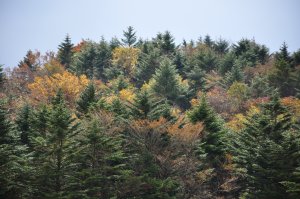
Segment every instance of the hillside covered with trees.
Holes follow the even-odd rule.
[[[245,38],[235,43],[230,43],[222,38],[214,40],[208,35],[201,37],[196,41],[184,41],[177,45],[171,33],[167,31],[158,34],[150,40],[139,39],[134,27],[129,27],[123,33],[123,38],[102,39],[98,41],[84,40],[74,45],[69,34],[58,46],[58,52],[42,53],[29,50],[17,67],[6,70],[0,65],[0,198],[11,199],[169,199],[207,199],[211,198],[228,199],[240,198],[275,199],[300,199],[300,50],[291,53],[284,42],[277,52],[271,54],[266,46]]]

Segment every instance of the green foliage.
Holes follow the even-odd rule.
[[[28,183],[29,179],[28,173],[29,174],[28,170],[30,169],[27,164],[28,160],[25,154],[25,148],[18,143],[19,138],[17,133],[14,129],[12,124],[9,120],[6,104],[3,100],[0,100],[0,162],[0,198],[15,199],[28,197],[31,191],[31,187]]]
[[[5,78],[5,74],[3,72],[3,65],[0,65],[0,89],[1,87],[4,82]]]
[[[187,78],[189,82],[190,87],[195,93],[199,90],[204,90],[205,88],[206,81],[205,78],[205,73],[199,66],[195,66],[191,71],[186,74]]]
[[[17,117],[16,122],[18,130],[21,132],[21,143],[25,145],[30,146],[30,126],[31,120],[30,122],[31,112],[31,107],[27,104],[25,104],[20,111]]]
[[[226,85],[229,86],[233,83],[236,82],[243,82],[244,78],[244,74],[242,70],[241,65],[239,62],[235,62],[233,66],[230,71],[228,71],[225,75],[225,76],[224,80]]]
[[[281,182],[291,179],[292,171],[294,171],[299,163],[297,160],[300,156],[295,152],[299,150],[299,134],[292,133],[293,129],[290,115],[287,108],[280,104],[278,94],[274,94],[272,97],[270,102],[264,104],[260,113],[254,115],[247,118],[246,126],[245,130],[240,133],[235,141],[237,147],[234,151],[238,154],[235,159],[236,163],[242,168],[244,178],[241,184],[243,185],[243,190],[248,193],[249,198],[294,198],[286,189]]]
[[[130,25],[127,29],[127,31],[123,31],[124,40],[123,38],[122,41],[125,46],[131,47],[135,45],[133,44],[135,44],[137,39],[136,38],[136,32],[134,32],[134,28],[131,26]]]
[[[206,97],[202,97],[200,103],[189,112],[188,115],[189,118],[192,123],[201,122],[205,125],[205,130],[206,134],[201,141],[201,146],[206,155],[206,160],[209,161],[208,164],[213,167],[220,167],[224,159],[225,151],[224,140],[225,132],[222,126],[222,123],[220,119],[206,101]]]
[[[166,55],[170,55],[174,53],[175,51],[175,47],[174,38],[169,31],[164,31],[166,32],[162,33],[157,34],[157,35],[154,41],[155,46],[159,48],[160,49],[162,54]]]
[[[155,72],[155,70],[159,67],[160,63],[160,54],[159,49],[155,48],[148,46],[150,47],[146,47],[147,49],[147,53],[142,53],[140,57],[140,59],[137,66],[135,77],[137,80],[138,86],[140,86],[149,81],[152,76]]]
[[[165,58],[161,63],[160,68],[156,69],[155,74],[153,77],[154,81],[155,81],[152,89],[155,92],[159,95],[164,97],[170,100],[174,100],[178,97],[180,93],[179,76],[177,71],[175,67],[168,58]]]
[[[70,66],[72,60],[73,54],[73,44],[72,44],[70,36],[67,34],[64,41],[59,45],[58,52],[58,56],[57,54],[58,59],[62,65],[64,65],[67,70]]]
[[[76,146],[74,142],[74,137],[78,132],[78,124],[75,123],[68,109],[66,108],[61,90],[60,89],[52,102],[52,106],[49,110],[47,119],[46,134],[41,133],[41,134],[36,133],[37,137],[33,138],[33,143],[35,147],[35,150],[33,162],[36,167],[35,180],[35,198],[62,198],[66,193],[66,189],[68,186],[67,181],[67,177],[71,171],[72,159],[71,160],[72,154],[76,152]]]
[[[90,83],[81,94],[77,102],[77,111],[81,113],[82,114],[86,114],[88,111],[90,106],[91,106],[96,102],[96,98],[95,93],[96,95],[95,87],[93,83]]]
[[[134,101],[130,106],[132,116],[137,119],[142,119],[157,120],[161,117],[163,117],[167,119],[171,119],[171,107],[167,101],[166,99],[159,99],[145,91],[141,91],[135,96]]]
[[[75,167],[74,174],[68,178],[68,197],[71,198],[119,198],[119,194],[125,194],[121,192],[122,188],[126,185],[128,178],[132,175],[132,171],[126,168],[126,164],[125,163],[127,158],[122,148],[122,141],[121,137],[106,134],[101,120],[91,119],[93,120],[87,122],[84,133],[80,139],[80,146],[79,144],[80,151],[75,158],[78,166]]]

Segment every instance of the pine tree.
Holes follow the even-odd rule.
[[[97,76],[96,59],[96,53],[95,44],[90,42],[88,43],[86,43],[84,47],[77,55],[73,62],[70,70],[74,72],[76,75],[80,75],[84,74],[91,79],[92,79]]]
[[[174,38],[169,31],[166,31],[162,36],[162,43],[161,47],[163,51],[163,53],[167,54],[171,54],[175,52],[175,47]]]
[[[93,83],[90,83],[81,94],[78,101],[77,102],[77,111],[83,114],[86,114],[88,111],[90,106],[92,106],[92,104],[96,102],[95,89],[95,87]]]
[[[64,65],[67,70],[70,66],[72,60],[73,54],[73,46],[75,46],[71,43],[71,39],[68,33],[65,39],[59,46],[58,51],[58,56],[57,54],[58,59],[62,65]]]
[[[131,26],[130,25],[127,29],[127,31],[123,31],[124,40],[123,38],[122,41],[125,46],[131,47],[135,45],[133,44],[135,44],[137,39],[136,38],[136,32],[134,32],[134,28]]]
[[[139,119],[143,119],[156,120],[160,118],[161,117],[163,117],[167,119],[171,119],[171,107],[167,101],[167,100],[163,99],[159,99],[145,91],[141,91],[135,96],[134,101],[129,107],[131,110],[131,114],[134,118]]]
[[[76,124],[65,104],[62,91],[60,89],[52,101],[52,106],[48,113],[46,135],[41,134],[33,139],[33,143],[35,147],[35,162],[39,162],[41,164],[36,164],[36,173],[35,180],[36,184],[35,191],[36,189],[35,198],[61,198],[67,193],[66,188],[68,187],[66,178],[72,170],[71,171],[72,160],[72,156],[76,151],[76,146],[74,137],[78,132],[78,124]]]
[[[149,52],[145,53],[142,53],[139,60],[138,64],[136,68],[136,74],[135,76],[137,80],[138,86],[142,86],[144,83],[149,81],[152,76],[155,72],[155,70],[159,67],[160,63],[160,54],[159,49],[155,48],[154,48],[147,50]],[[151,48],[149,47],[148,47],[146,48]]]
[[[21,133],[21,143],[25,145],[30,146],[30,127],[31,119],[30,121],[31,113],[31,107],[27,104],[25,104],[21,109],[17,117],[16,122],[18,129]]]
[[[262,109],[260,113],[248,117],[245,130],[238,134],[235,140],[236,144],[236,156],[235,160],[241,169],[238,169],[245,178],[240,183],[245,193],[247,193],[250,198],[294,198],[281,183],[292,179],[292,173],[299,165],[298,159],[300,158],[298,153],[296,157],[294,152],[299,151],[299,135],[289,132],[293,130],[291,119],[288,109],[280,104],[279,97],[276,93],[271,96],[271,101],[262,105]]]
[[[159,95],[163,96],[169,100],[175,100],[180,94],[180,87],[178,79],[179,81],[179,76],[175,67],[168,58],[165,58],[161,63],[159,68],[155,70],[155,74],[152,78],[156,81],[155,82],[152,89]]]
[[[8,117],[8,113],[5,102],[2,100],[0,100],[0,160],[0,198],[12,199],[25,198],[30,198],[31,187],[28,181],[29,178],[27,170],[31,169],[27,166],[28,158],[25,153],[25,148],[19,145],[18,141],[19,137]]]
[[[74,174],[69,177],[68,197],[71,198],[116,198],[123,194],[120,190],[128,183],[125,182],[129,179],[132,172],[127,168],[126,161],[127,157],[122,148],[122,137],[110,135],[105,133],[105,130],[100,120],[93,119],[87,123],[84,132],[84,136],[80,141],[80,153],[75,157],[76,161],[79,166],[75,168]]]
[[[290,55],[288,51],[288,47],[286,43],[284,42],[280,48],[280,49],[278,53],[277,52],[275,56],[277,61],[282,60],[290,64],[291,63],[291,59]]]
[[[235,61],[234,65],[233,66],[230,71],[225,74],[225,76],[224,80],[226,85],[229,86],[234,82],[243,82],[244,80],[244,74],[242,70],[241,65],[238,61]]]
[[[0,65],[0,89],[3,83],[4,83],[5,75],[3,72],[3,65]]]
[[[205,73],[199,66],[195,66],[191,71],[186,74],[188,81],[189,79],[190,88],[194,90],[193,91],[195,94],[200,88],[200,90],[204,90],[206,81],[205,78]]]
[[[96,73],[95,75],[97,79],[107,80],[105,78],[105,73],[104,75],[105,68],[109,67],[110,65],[111,54],[112,54],[111,50],[108,43],[105,41],[103,37],[102,38],[100,42],[96,47],[96,56],[95,61]]]
[[[210,188],[214,193],[220,194],[222,187],[221,185],[225,182],[228,172],[225,172],[224,166],[226,159],[226,154],[230,154],[229,147],[229,138],[227,130],[224,127],[224,123],[213,110],[209,105],[206,100],[206,96],[203,96],[199,104],[192,109],[188,114],[189,119],[193,123],[199,122],[203,122],[204,126],[204,133],[202,138],[199,143],[197,151],[199,157],[204,163],[199,167],[203,171],[208,170],[206,171],[213,170],[211,178],[209,181]]]

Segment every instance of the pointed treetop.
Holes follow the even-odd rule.
[[[137,41],[136,32],[135,32],[133,27],[131,26],[129,26],[126,31],[123,31],[124,40],[123,38],[122,41],[125,46],[131,47],[134,46],[134,45],[136,42]]]

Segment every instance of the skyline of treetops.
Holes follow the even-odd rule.
[[[58,46],[57,52],[48,52],[44,54],[29,49],[17,67],[4,70],[0,64],[0,198],[13,199],[77,199],[81,198],[92,199],[96,198],[107,199],[213,199],[217,198],[230,199],[298,199],[300,194],[300,50],[289,52],[288,46],[284,41],[277,52],[271,53],[266,45],[257,43],[254,39],[242,38],[234,44],[220,38],[215,40],[207,35],[196,40],[186,41],[176,44],[175,39],[169,31],[161,32],[147,40],[138,37],[138,32],[130,25],[123,33],[123,37],[107,40],[102,36],[100,41],[84,40],[77,44],[72,43],[72,37],[68,34]]]

